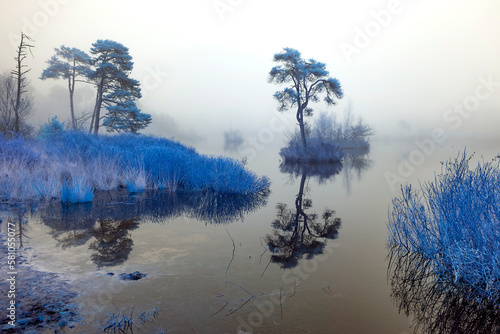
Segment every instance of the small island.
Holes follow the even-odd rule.
[[[330,77],[325,64],[312,59],[305,60],[299,51],[291,48],[284,48],[282,52],[275,54],[273,60],[280,64],[270,69],[268,82],[278,84],[289,84],[285,89],[275,92],[274,97],[280,104],[278,108],[280,112],[296,108],[296,119],[300,129],[289,136],[287,146],[281,149],[280,155],[285,163],[330,163],[341,162],[343,155],[342,149],[357,148],[369,148],[369,137],[373,135],[372,129],[360,118],[355,122],[350,103],[346,111],[343,122],[338,122],[335,116],[325,112],[321,113],[319,117],[312,126],[305,122],[305,117],[313,116],[313,109],[309,106],[309,102],[318,102],[321,95],[325,95],[323,99],[327,106],[336,105],[338,99],[343,98],[344,94],[340,82],[335,78]]]

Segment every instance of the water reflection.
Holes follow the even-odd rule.
[[[135,218],[118,220],[108,219],[98,219],[97,222],[91,231],[91,235],[96,239],[90,244],[89,248],[95,251],[91,256],[91,260],[96,264],[98,268],[105,266],[110,266],[122,264],[127,260],[133,246],[133,241],[129,232],[131,230],[138,228],[140,222]]]
[[[346,150],[342,164],[343,166],[342,171],[343,180],[343,184],[346,190],[347,195],[350,195],[351,191],[351,185],[354,180],[359,181],[363,178],[364,173],[372,167],[373,161],[369,157],[369,152],[370,150],[368,146],[367,148],[363,148]]]
[[[302,258],[311,259],[316,255],[323,253],[328,241],[338,238],[338,231],[341,227],[341,219],[335,216],[335,210],[326,208],[321,215],[308,212],[312,207],[312,200],[305,197],[307,181],[312,178],[317,180],[319,186],[333,180],[335,176],[342,173],[345,187],[349,195],[352,179],[360,180],[363,175],[371,166],[373,161],[369,159],[369,148],[363,149],[346,150],[342,163],[313,164],[297,163],[282,163],[279,168],[282,173],[289,174],[292,179],[300,178],[299,190],[294,203],[294,209],[289,209],[286,203],[280,203],[276,205],[277,217],[271,224],[274,230],[272,234],[268,234],[264,239],[272,253],[271,261],[280,264],[281,268],[294,268]]]
[[[484,306],[473,300],[465,298],[467,291],[463,291],[464,287],[456,286],[443,282],[436,278],[429,262],[418,254],[405,252],[398,249],[393,249],[390,254],[389,273],[392,292],[392,297],[399,306],[400,312],[404,312],[408,316],[412,315],[416,332],[433,333],[500,333],[500,311],[499,306]]]
[[[305,197],[305,190],[306,180],[312,176],[316,176],[320,181],[337,174],[341,171],[343,165],[339,164],[281,164],[281,171],[296,175],[301,172],[299,191],[295,199],[295,210],[288,209],[286,204],[282,203],[278,203],[276,207],[278,211],[277,217],[272,224],[274,230],[272,234],[269,234],[264,238],[272,254],[271,261],[280,264],[282,268],[292,268],[298,265],[299,261],[303,258],[312,259],[315,255],[322,254],[326,245],[327,239],[336,239],[338,236],[338,230],[341,226],[341,219],[334,216],[335,210],[325,209],[320,219],[316,213],[306,213],[306,211],[312,208],[312,200]]]
[[[58,246],[64,248],[84,245],[91,241],[88,248],[93,251],[91,258],[95,265],[99,267],[119,265],[125,262],[132,250],[134,244],[130,232],[139,227],[140,223],[145,220],[156,223],[179,217],[193,218],[208,224],[227,224],[240,220],[244,220],[245,215],[266,204],[268,193],[250,195],[220,194],[213,192],[183,193],[174,193],[157,191],[139,193],[132,196],[125,192],[105,192],[96,194],[94,201],[87,204],[67,205],[59,203],[52,203],[38,209],[37,213],[43,223],[51,228],[50,234],[58,241]]]
[[[324,164],[319,163],[315,164],[302,164],[298,163],[290,164],[281,164],[280,169],[281,173],[289,174],[293,178],[300,178],[305,168],[309,177],[317,180],[318,184],[326,184],[327,181],[333,181],[335,176],[339,173],[342,177],[343,181],[343,185],[348,195],[350,194],[352,182],[361,180],[365,172],[371,168],[373,163],[369,156],[370,150],[368,146],[367,148],[351,149],[345,150],[342,163]]]
[[[237,152],[244,142],[243,136],[241,132],[236,130],[228,130],[224,132],[224,150],[227,152]]]
[[[15,232],[16,240],[19,248],[23,248],[25,239],[28,238],[29,240],[28,233],[28,228],[27,223],[28,221],[25,216],[27,211],[23,205],[19,206],[15,205],[8,210],[9,214],[4,217],[4,219],[7,218],[8,226],[12,227]],[[2,219],[0,219],[0,224],[2,223]]]

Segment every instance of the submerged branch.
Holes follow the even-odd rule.
[[[224,315],[228,316],[235,312],[239,310],[250,301],[254,298],[255,298],[255,295],[254,295],[239,285],[236,284],[229,281],[226,281],[226,284],[229,283],[241,289],[246,292],[246,293],[250,295],[250,298],[247,300],[237,308],[233,310],[226,314]]]
[[[235,253],[235,244],[234,240],[231,236],[227,229],[226,230],[226,231],[228,235],[231,239],[233,246],[232,257],[230,261],[226,270],[225,275],[226,275],[229,269],[231,264],[234,259]]]

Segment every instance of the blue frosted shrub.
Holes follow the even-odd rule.
[[[443,165],[442,173],[436,176],[434,181],[423,184],[419,190],[414,189],[409,185],[402,187],[401,196],[392,200],[392,213],[389,217],[389,246],[403,251],[419,254],[428,261],[437,278],[467,292],[467,297],[488,304],[498,304],[500,297],[500,171],[498,162],[481,163],[474,169],[469,168],[470,159],[465,154]]]

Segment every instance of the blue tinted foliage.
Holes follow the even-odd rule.
[[[491,162],[479,164],[474,170],[469,168],[469,160],[464,153],[453,161],[444,164],[442,172],[433,182],[425,183],[418,191],[409,186],[404,186],[400,197],[393,200],[392,211],[389,217],[389,243],[392,248],[422,256],[440,281],[447,283],[466,294],[466,298],[472,298],[484,305],[491,304],[498,304],[500,293],[500,169],[498,163]]]
[[[91,202],[94,197],[94,191],[91,185],[85,180],[80,176],[72,179],[71,182],[65,182],[62,184],[61,195],[61,201],[64,203],[82,203]]]
[[[15,137],[17,138],[6,140],[0,133],[0,157],[2,157],[2,161],[12,160],[16,159],[22,162],[22,167],[29,167],[34,165],[40,161],[40,153],[34,150],[26,143],[25,139],[21,136]],[[11,154],[15,151],[15,155]]]
[[[150,124],[151,118],[150,114],[141,113],[137,107],[135,101],[141,98],[141,93],[140,82],[130,77],[133,66],[132,58],[129,54],[129,49],[119,43],[109,40],[98,40],[93,45],[90,52],[94,55],[93,62],[94,70],[88,73],[88,78],[96,84],[97,88],[97,93],[96,104],[94,108],[93,123],[94,133],[98,133],[101,119],[100,112],[102,106],[106,106],[107,112],[104,116],[104,120],[102,125],[106,126],[108,132],[129,132],[136,133]]]
[[[43,80],[51,78],[56,79],[62,78],[67,80],[70,100],[71,122],[71,127],[76,130],[77,127],[77,122],[75,116],[74,104],[73,99],[76,81],[78,81],[78,77],[85,77],[91,73],[90,64],[91,66],[92,61],[91,57],[83,51],[76,48],[70,48],[63,45],[59,49],[55,48],[56,55],[50,58],[47,62],[48,66],[43,71],[40,77]]]
[[[58,116],[55,116],[51,118],[47,124],[42,125],[38,135],[39,138],[43,139],[47,139],[51,137],[57,136],[63,133],[65,125],[64,122],[60,122],[57,117]]]
[[[324,100],[328,105],[336,105],[336,99],[343,98],[343,92],[340,83],[337,79],[328,77],[329,73],[326,69],[326,65],[313,59],[305,60],[297,50],[289,48],[284,48],[282,52],[274,55],[274,61],[281,64],[273,67],[269,73],[268,82],[278,84],[289,84],[282,90],[276,92],[273,96],[279,103],[278,111],[284,111],[297,107],[296,118],[299,126],[302,143],[305,149],[307,147],[306,132],[306,123],[303,117],[309,117],[313,115],[313,110],[309,105],[310,102],[319,102],[321,94],[325,93]]]
[[[118,67],[123,71],[131,71],[133,67],[132,57],[128,53],[129,49],[120,43],[110,40],[97,40],[92,46],[90,53],[96,55],[94,61],[98,67],[112,67],[116,68]],[[110,63],[111,60],[113,64]]]
[[[290,86],[281,91],[277,91],[273,96],[280,104],[279,110],[283,111],[293,107],[306,108],[309,102],[315,102],[319,101],[318,94],[327,93],[324,99],[327,104],[332,105],[336,104],[335,98],[340,99],[343,97],[343,91],[339,81],[335,78],[328,77],[329,73],[326,69],[326,64],[317,61],[313,59],[306,60],[302,58],[300,52],[291,48],[284,48],[282,52],[274,55],[274,61],[281,64],[273,67],[269,73],[268,82],[278,84],[290,83]]]
[[[300,134],[296,133],[290,138],[287,146],[280,150],[280,155],[285,163],[306,162],[314,163],[315,162],[338,162],[342,160],[343,154],[339,146],[334,141],[324,141],[317,137],[309,137],[307,147],[304,147],[300,139]]]
[[[268,188],[270,184],[268,178],[259,178],[251,172],[245,170],[241,162],[225,157],[201,156],[198,158],[188,160],[188,165],[186,177],[188,189],[197,190],[202,190],[207,189],[222,193],[226,193],[249,194],[262,191]]]
[[[61,78],[74,80],[78,76],[86,76],[90,70],[91,57],[83,51],[76,48],[70,48],[63,45],[59,48],[55,48],[56,55],[53,56],[46,62],[48,66],[44,69],[40,78],[42,80],[50,78],[57,79]]]
[[[309,136],[311,137],[315,137],[322,142],[328,142],[337,144],[341,148],[356,148],[369,147],[370,143],[370,138],[374,133],[371,127],[360,117],[355,117],[350,107],[346,109],[343,120],[338,120],[336,116],[325,112],[320,113],[318,118],[313,122]]]
[[[106,106],[108,113],[102,124],[106,127],[108,132],[129,132],[136,133],[140,130],[148,126],[151,122],[151,115],[140,112],[134,101],[123,101],[125,102],[120,102],[113,105]]]
[[[22,138],[6,142],[0,137],[0,199],[44,199],[59,198],[64,202],[84,202],[91,201],[95,191],[115,189],[119,187],[126,188],[132,193],[146,189],[163,189],[191,191],[209,190],[226,194],[250,194],[266,192],[270,185],[268,179],[264,177],[260,178],[246,169],[240,162],[230,158],[206,156],[200,155],[193,149],[167,139],[157,137],[129,134],[110,136],[95,136],[72,131],[63,131],[56,135],[41,136],[37,141],[27,143]]]

